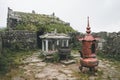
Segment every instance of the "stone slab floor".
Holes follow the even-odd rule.
[[[38,58],[38,57],[40,53],[41,52],[36,52],[38,53],[35,53],[31,56],[27,58],[24,60],[23,61],[23,65],[21,65],[20,64],[19,69],[14,77],[13,75],[10,80],[120,80],[120,71],[116,69],[116,66],[112,66],[109,61],[101,60],[99,60],[98,72],[95,74],[97,74],[96,76],[94,75],[86,69],[85,68],[86,72],[84,73],[83,73],[78,69],[79,65],[79,58],[80,58],[78,55],[76,59],[75,57],[76,63],[68,65],[66,65],[59,63],[47,63],[42,61],[42,59]],[[78,54],[79,56],[79,53]]]

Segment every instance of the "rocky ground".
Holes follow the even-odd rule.
[[[31,56],[27,58],[24,60],[23,61],[23,65],[21,65],[20,64],[19,69],[16,73],[14,77],[13,75],[10,80],[120,80],[120,70],[115,68],[118,66],[113,66],[112,63],[103,59],[104,60],[99,60],[98,72],[95,74],[97,74],[96,76],[94,75],[86,69],[86,71],[87,72],[83,73],[78,69],[79,65],[79,55],[80,54],[76,55],[75,61],[76,59],[76,62],[72,64],[68,65],[66,65],[59,63],[52,63],[44,62],[42,59],[38,58],[38,57],[40,53],[41,52],[36,52],[38,53],[35,53]]]

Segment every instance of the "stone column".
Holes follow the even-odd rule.
[[[69,40],[66,40],[66,47],[68,47]]]
[[[46,51],[48,51],[48,40],[44,41],[46,42]]]
[[[55,44],[52,44],[52,49],[54,52],[55,48]]]
[[[0,55],[2,52],[2,39],[0,35]]]
[[[44,51],[44,40],[42,40],[42,51]]]
[[[64,40],[62,40],[62,47],[64,47]]]
[[[57,47],[59,44],[59,40],[57,40]]]

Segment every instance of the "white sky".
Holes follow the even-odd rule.
[[[0,26],[1,26],[5,27],[6,25],[7,11],[7,7],[9,7],[15,11],[30,12],[32,12],[32,10],[35,10],[36,13],[45,14],[51,15],[54,11],[55,13],[55,15],[64,21],[69,22],[70,22],[71,26],[76,30],[80,32],[85,32],[87,23],[87,16],[91,17],[90,18],[90,27],[91,27],[93,32],[106,31],[111,32],[116,31],[116,32],[120,31],[120,0],[0,0]]]

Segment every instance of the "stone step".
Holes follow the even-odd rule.
[[[68,65],[73,64],[77,61],[75,60],[63,60],[59,62],[63,63],[61,64]]]

